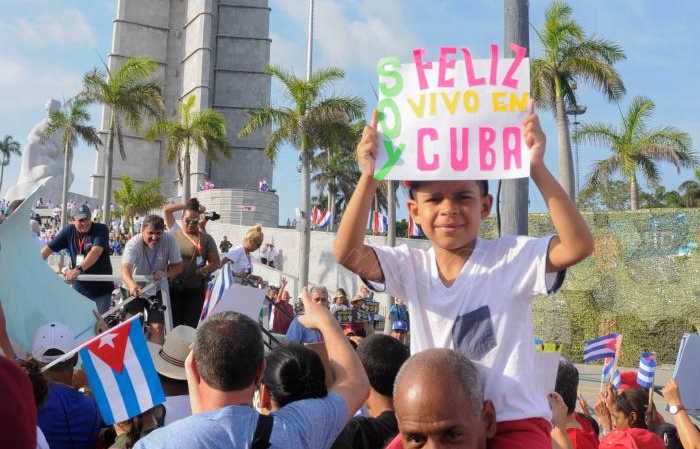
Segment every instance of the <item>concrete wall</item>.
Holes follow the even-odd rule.
[[[335,241],[335,233],[316,231],[312,231],[309,265],[309,282],[314,285],[323,285],[332,291],[340,287],[344,288],[348,294],[355,294],[358,290],[359,278],[335,262],[333,255],[333,249]],[[284,274],[293,277],[298,277],[299,269],[299,233],[294,229],[264,227],[265,243],[273,243],[280,254],[277,265]],[[207,225],[207,231],[215,238],[217,245],[225,234],[234,245],[239,245],[245,233],[249,227],[214,222]],[[406,244],[413,247],[428,248],[428,240],[408,239],[397,238],[397,245]],[[368,244],[380,246],[385,244],[385,236],[369,236],[365,239]],[[264,274],[272,283],[278,283],[279,273],[269,273],[265,271],[255,270],[255,274]],[[292,286],[292,292],[296,286]]]
[[[111,71],[116,71],[129,56],[146,56],[151,58],[159,65],[153,78],[161,83],[166,97],[166,105],[171,111],[174,103],[168,94],[178,89],[176,77],[177,73],[168,67],[168,56],[173,50],[173,41],[176,37],[171,20],[171,0],[155,0],[147,2],[128,0],[119,0],[116,17],[113,23],[113,38],[112,49],[108,57],[108,65]],[[122,122],[122,128],[127,159],[122,161],[115,142],[113,162],[113,190],[119,189],[121,175],[128,175],[138,182],[142,182],[159,178],[163,180],[165,194],[171,194],[173,170],[166,170],[162,161],[161,146],[159,142],[151,142],[144,139],[142,132],[130,129]],[[108,131],[110,120],[109,111],[103,109],[100,136],[103,144],[100,148],[96,162],[95,172],[92,176],[91,189],[91,196],[101,197],[104,189],[104,175],[105,153],[108,142]],[[176,9],[182,1],[173,1],[173,5]],[[142,128],[147,128],[150,124],[145,122]]]
[[[234,223],[249,226],[260,223],[264,226],[277,226],[279,199],[276,194],[267,192],[260,192],[256,190],[236,189],[217,189],[197,192],[193,194],[208,211],[215,211],[221,215],[221,221],[216,223]],[[256,211],[245,211],[240,208],[244,205],[254,206]]]
[[[117,69],[127,57],[148,56],[160,64],[154,78],[162,84],[167,114],[172,117],[177,113],[178,102],[192,95],[197,97],[195,111],[212,108],[225,116],[227,124],[227,138],[234,149],[232,158],[222,158],[216,163],[210,163],[200,151],[193,150],[190,181],[193,193],[206,177],[218,187],[248,190],[256,190],[259,178],[265,178],[272,184],[272,166],[263,152],[270,130],[263,130],[244,140],[238,138],[238,133],[248,118],[247,111],[270,103],[270,77],[263,72],[270,56],[269,21],[270,8],[265,0],[119,0],[114,27],[113,46],[107,61],[111,71]],[[145,123],[140,132],[124,128],[127,161],[122,161],[115,148],[113,168],[113,190],[119,188],[121,175],[127,175],[140,182],[161,178],[164,194],[169,197],[181,194],[175,165],[167,162],[162,144],[142,139],[143,132],[150,124]],[[104,176],[104,153],[110,116],[105,109],[101,123],[103,146],[99,151],[91,187],[91,196],[102,197]],[[264,216],[259,221],[276,224],[278,207],[277,203],[262,208],[276,215]],[[265,198],[277,201],[277,197],[273,195]]]
[[[263,72],[270,59],[269,18],[270,10],[267,0],[216,0],[213,12],[214,27],[212,41],[214,45],[214,63],[212,67],[213,89],[213,98],[210,107],[224,115],[227,122],[227,139],[232,145],[234,149],[232,157],[209,165],[208,172],[216,186],[246,189],[257,189],[258,179],[265,178],[272,184],[272,166],[263,152],[270,130],[264,130],[246,139],[238,139],[238,133],[248,119],[247,111],[268,105],[270,101],[270,77]]]

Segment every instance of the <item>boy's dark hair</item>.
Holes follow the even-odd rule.
[[[189,211],[196,212],[198,215],[200,212],[200,204],[197,198],[190,198],[185,204],[184,211]]]
[[[319,355],[314,351],[299,344],[289,344],[275,349],[266,356],[267,365],[263,378],[263,382],[269,389],[271,395],[280,408],[292,402],[304,399],[322,398],[327,395],[324,366]]]
[[[165,223],[163,218],[157,215],[149,215],[144,218],[142,225],[142,230],[148,227],[152,227],[154,230],[159,231],[165,230]]]
[[[366,372],[371,386],[376,391],[380,394],[387,397],[393,397],[393,388],[396,377],[402,365],[410,356],[408,348],[396,339],[387,335],[381,334],[375,334],[362,340],[357,349],[357,353]]]
[[[479,188],[482,197],[488,196],[489,192],[488,180],[475,180]],[[409,197],[414,200],[414,192],[424,181],[410,181],[409,185],[408,183]]]
[[[558,370],[556,379],[555,390],[562,398],[568,409],[568,415],[574,412],[576,406],[579,380],[579,373],[576,367],[568,359],[562,358],[559,362]]]
[[[259,325],[247,316],[236,312],[229,312],[216,313],[208,319],[198,328],[194,346],[194,358],[197,369],[203,380],[210,386],[221,391],[232,391],[241,390],[249,386],[253,383],[262,363],[264,354],[262,335]]]

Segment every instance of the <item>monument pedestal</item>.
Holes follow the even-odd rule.
[[[222,218],[217,223],[248,226],[260,223],[266,227],[277,227],[279,219],[279,198],[275,193],[246,189],[222,188],[195,192],[192,196],[197,198],[201,205],[206,207],[207,212],[216,211]]]

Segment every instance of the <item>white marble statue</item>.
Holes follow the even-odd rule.
[[[64,158],[60,132],[54,133],[43,141],[43,135],[48,127],[49,115],[61,108],[61,103],[54,99],[49,99],[46,105],[47,116],[34,126],[29,132],[25,146],[22,150],[21,165],[17,183],[7,191],[6,198],[9,201],[26,198],[44,180],[49,178],[44,188],[43,197],[44,202],[51,201],[55,204],[60,204],[63,179]],[[73,181],[74,177],[71,171],[69,175],[69,188]]]

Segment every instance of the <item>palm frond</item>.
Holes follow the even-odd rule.
[[[613,149],[619,148],[622,138],[618,131],[612,125],[601,123],[596,123],[594,124],[585,124],[575,132],[572,136],[574,142],[585,144],[586,143],[598,147],[607,147]]]
[[[613,157],[603,160],[598,161],[594,163],[593,169],[589,175],[585,189],[590,189],[594,190],[602,186],[607,187],[612,177],[620,168],[620,160],[618,156],[613,156]]]

